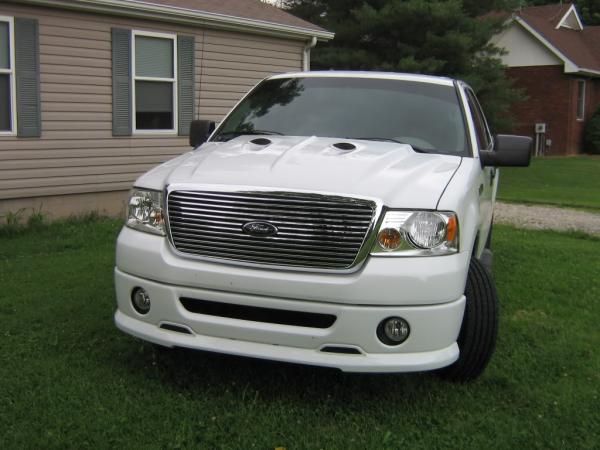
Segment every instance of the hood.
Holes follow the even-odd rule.
[[[297,137],[271,136],[258,138],[254,136],[242,136],[227,142],[209,142],[195,150],[157,167],[138,179],[135,186],[161,190],[168,185],[189,185],[184,188],[208,188],[212,185],[246,188],[258,187],[276,190],[293,190],[373,198],[379,199],[389,207],[435,209],[441,195],[462,160],[457,156],[417,153],[409,145],[389,142],[312,137]],[[336,148],[335,144],[344,143],[347,149]]]

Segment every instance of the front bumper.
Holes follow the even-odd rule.
[[[408,306],[357,305],[311,301],[182,286],[153,281],[127,273],[115,268],[115,281],[118,305],[114,320],[121,330],[145,340],[169,347],[181,347],[289,362],[337,368],[348,372],[404,372],[430,370],[449,365],[457,359],[459,352],[456,341],[461,325],[465,302],[464,296],[443,304]],[[336,315],[337,319],[331,327],[324,329],[259,322],[193,313],[184,308],[180,301],[182,297],[249,306]],[[380,342],[376,335],[376,329],[380,321],[391,316],[400,316],[409,322],[411,329],[410,337],[399,346],[391,347]],[[132,290],[137,286],[145,288],[153,305],[148,315],[140,315],[133,309],[130,299]],[[353,349],[359,354],[346,354],[323,352],[329,345]],[[188,334],[161,328],[164,324],[184,327]],[[305,286],[307,293],[313,288]],[[237,280],[231,276],[232,284]]]
[[[262,269],[231,265],[186,258],[176,255],[166,238],[141,232],[124,227],[119,235],[116,252],[116,266],[123,272],[160,283],[181,286],[259,296],[301,300],[309,302],[337,303],[346,305],[409,306],[419,306],[450,303],[463,296],[470,258],[469,252],[437,257],[369,257],[359,271],[352,273],[323,273],[280,270],[267,267]]]

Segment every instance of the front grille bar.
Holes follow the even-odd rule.
[[[167,201],[168,224],[171,241],[176,250],[186,255],[255,264],[287,267],[344,270],[351,268],[357,263],[359,254],[373,227],[377,210],[376,202],[370,200],[315,194],[288,192],[246,192],[173,190],[168,194]],[[249,234],[243,226],[253,221],[266,222],[276,230],[271,235],[261,236]]]

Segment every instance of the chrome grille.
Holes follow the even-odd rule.
[[[376,203],[368,200],[312,194],[281,192],[226,192],[204,191],[173,191],[168,196],[168,215],[171,240],[177,250],[187,254],[252,263],[323,269],[346,269],[353,265],[366,238],[376,211]],[[270,236],[251,235],[244,231],[244,225],[254,221],[267,222],[277,228],[277,233]]]

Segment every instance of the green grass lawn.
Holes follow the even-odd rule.
[[[568,158],[539,158],[533,159],[530,168],[502,168],[500,172],[500,184],[498,198],[503,201],[546,204],[586,209],[600,210],[600,157],[581,156]]]
[[[502,306],[501,325],[497,352],[484,376],[473,384],[457,385],[445,382],[429,374],[389,375],[352,375],[330,370],[185,351],[156,354],[152,346],[123,334],[113,326],[114,299],[112,274],[115,238],[120,224],[112,220],[93,222],[55,224],[32,231],[0,236],[0,316],[2,327],[0,342],[0,449],[31,448],[144,448],[271,449],[281,446],[291,449],[380,449],[599,448],[600,318],[599,240],[581,235],[526,231],[497,226],[494,233],[495,271]]]

